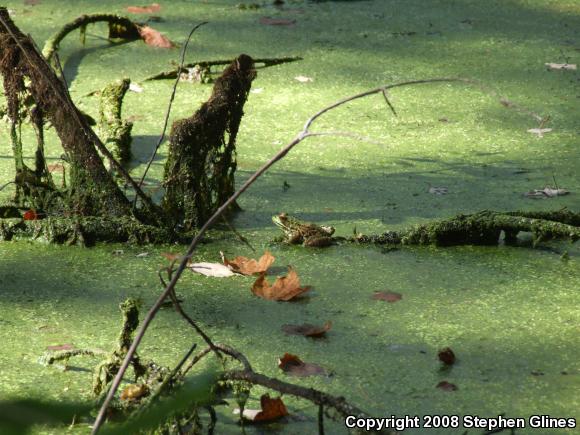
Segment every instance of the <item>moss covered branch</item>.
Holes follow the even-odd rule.
[[[99,108],[99,130],[102,141],[107,145],[115,158],[123,165],[127,165],[131,159],[131,134],[133,123],[128,121],[124,121],[121,116],[123,99],[130,85],[130,79],[126,78],[121,80],[117,80],[107,85],[100,93]]]
[[[503,230],[507,243],[514,243],[519,232],[528,232],[532,234],[534,244],[553,239],[567,239],[573,241],[580,239],[580,215],[564,210],[553,212],[498,212],[485,210],[471,215],[458,215],[453,218],[433,222],[398,231],[387,231],[378,235],[356,235],[348,240],[357,243],[371,243],[383,245],[434,245],[438,246],[473,245],[497,245]]]
[[[51,61],[61,42],[68,34],[77,29],[81,30],[81,40],[84,40],[84,35],[87,25],[99,22],[105,22],[109,24],[109,38],[119,38],[131,40],[141,39],[138,26],[128,18],[112,14],[92,14],[90,15],[83,15],[66,24],[57,32],[47,40],[42,51],[43,56],[49,61]]]
[[[169,155],[165,168],[164,185],[166,189],[163,204],[165,210],[175,224],[187,230],[201,226],[235,191],[234,174],[237,166],[235,156],[235,142],[243,114],[243,108],[255,75],[252,58],[246,55],[242,55],[229,65],[220,77],[216,80],[211,97],[189,118],[177,121],[173,124],[170,136]]]
[[[226,60],[218,60],[200,61],[183,65],[182,67],[177,67],[171,70],[165,71],[146,78],[145,81],[154,80],[174,79],[177,78],[178,74],[188,74],[194,68],[208,69],[214,66],[230,65],[235,59],[228,59]],[[254,64],[256,68],[273,66],[302,60],[302,58],[297,56],[291,57],[269,58],[254,58]]]

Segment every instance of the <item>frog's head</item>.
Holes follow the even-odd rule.
[[[274,215],[272,218],[273,223],[281,229],[281,230],[286,231],[291,231],[291,222],[289,222],[293,219],[291,218],[285,213],[281,213],[277,215]]]

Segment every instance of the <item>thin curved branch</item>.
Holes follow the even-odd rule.
[[[85,14],[66,24],[56,33],[47,40],[42,51],[43,56],[50,62],[59,47],[60,42],[70,33],[75,30],[85,27],[89,24],[100,22],[106,22],[110,24],[117,24],[138,33],[137,25],[132,21],[129,18],[113,14],[93,14],[87,15]]]

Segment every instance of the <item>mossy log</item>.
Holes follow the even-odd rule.
[[[84,118],[72,102],[64,84],[36,49],[31,39],[23,34],[12,22],[5,8],[0,8],[0,17],[3,24],[0,28],[0,51],[2,55],[0,65],[10,121],[15,125],[19,124],[18,113],[23,96],[30,95],[38,107],[55,128],[70,164],[70,195],[72,208],[77,214],[118,216],[130,214],[130,203],[107,171],[96,149],[96,140],[102,145]]]
[[[580,215],[566,210],[551,212],[526,212],[522,211],[506,212],[498,212],[486,210],[474,214],[466,215],[460,214],[453,218],[420,225],[399,231],[387,231],[378,235],[356,235],[348,240],[352,242],[395,246],[400,245],[426,245],[445,246],[468,245],[497,245],[503,230],[506,243],[514,243],[519,232],[528,232],[532,234],[534,244],[553,239],[567,239],[573,241],[580,239]]]
[[[177,242],[184,242],[193,235],[185,233],[178,236],[170,230],[160,227],[144,224],[129,216],[115,217],[93,217],[89,216],[72,218],[56,217],[51,217],[44,219],[24,221],[20,218],[0,219],[0,241],[7,241],[20,238],[39,239],[58,244],[92,246],[98,242],[126,242],[134,244],[159,244]]]
[[[229,59],[227,60],[213,60],[201,61],[185,64],[181,68],[178,66],[174,69],[158,73],[146,78],[145,81],[154,80],[158,80],[173,79],[177,78],[178,74],[188,74],[192,68],[198,67],[202,69],[208,69],[214,66],[229,65],[236,59]],[[270,58],[257,58],[253,59],[255,68],[263,67],[263,68],[302,60],[302,58],[297,56],[292,57]]]
[[[169,153],[164,175],[164,184],[166,191],[163,201],[163,207],[174,223],[188,230],[202,225],[235,191],[234,174],[236,169],[235,148],[236,138],[243,113],[243,106],[247,98],[255,74],[252,57],[245,55],[241,55],[225,69],[222,75],[216,80],[211,97],[191,118],[176,121],[173,125],[170,136]]]

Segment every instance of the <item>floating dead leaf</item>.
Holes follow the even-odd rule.
[[[259,19],[260,24],[266,25],[277,26],[291,26],[295,25],[296,21],[296,20],[292,19],[276,18],[266,17],[264,16]]]
[[[190,263],[189,268],[194,272],[199,273],[206,276],[213,277],[229,277],[234,275],[231,269],[220,263],[216,263],[203,262],[199,263]]]
[[[47,345],[46,350],[51,351],[59,351],[70,350],[74,349],[74,346],[72,344],[66,343],[67,344],[55,345],[48,346]]]
[[[224,264],[235,272],[245,275],[249,275],[265,273],[274,262],[275,258],[269,251],[265,251],[259,260],[252,259],[241,256],[236,256],[233,260],[223,259]]]
[[[544,134],[545,133],[551,132],[553,130],[550,128],[531,128],[533,129],[528,129],[527,132],[534,134],[541,138]]]
[[[278,367],[286,373],[293,376],[301,376],[301,377],[317,375],[322,375],[325,373],[323,368],[314,364],[308,363],[303,362],[298,356],[291,354],[285,353],[283,357],[279,359]]]
[[[534,199],[539,199],[552,198],[554,197],[568,195],[570,191],[563,189],[555,189],[550,187],[546,187],[541,190],[538,189],[526,192],[523,196]]]
[[[252,287],[252,291],[255,295],[268,300],[287,301],[297,297],[310,290],[310,286],[300,287],[300,280],[295,270],[289,265],[287,276],[282,277],[278,277],[271,287],[268,282],[264,273],[262,273],[254,283]]]
[[[138,258],[145,258],[149,256],[149,253],[147,252],[141,252],[143,253],[136,254],[135,257]]]
[[[151,5],[147,6],[130,6],[126,7],[127,12],[135,14],[151,14],[159,12],[161,10],[161,6],[157,3],[152,3]]]
[[[444,391],[455,391],[459,388],[454,384],[446,381],[442,381],[437,384],[436,388],[438,388]]]
[[[243,418],[248,421],[256,423],[267,422],[275,420],[288,415],[288,412],[281,398],[270,398],[269,394],[265,394],[260,397],[261,406],[261,410],[244,409]],[[233,413],[239,414],[240,410],[236,409]]]
[[[176,45],[166,37],[156,30],[149,26],[145,25],[143,26],[138,26],[138,30],[142,40],[148,45],[153,47],[164,48],[172,48]]]
[[[34,209],[28,209],[23,215],[23,220],[37,220],[39,219],[39,215],[37,213]]]
[[[448,366],[450,366],[454,364],[456,359],[455,355],[451,348],[447,347],[443,348],[438,351],[438,359],[443,363]]]
[[[282,326],[282,331],[289,335],[300,335],[314,338],[318,338],[324,336],[326,332],[330,330],[332,326],[332,321],[328,321],[322,326],[318,326],[310,324],[294,325],[290,324],[286,324]]]
[[[120,395],[120,399],[126,401],[132,400],[136,400],[149,394],[149,388],[144,384],[130,384],[124,388]]]
[[[131,82],[129,86],[129,90],[136,93],[141,93],[143,92],[143,88],[137,84],[132,82]]]
[[[294,79],[302,83],[313,82],[313,80],[312,78],[300,75],[301,76],[298,76],[294,77]]]
[[[57,164],[53,164],[47,165],[48,172],[53,173],[57,173],[57,172],[61,173],[64,172],[64,165],[61,163],[55,163]]]
[[[448,188],[444,187],[438,187],[430,186],[428,192],[435,195],[444,195],[448,193]]]
[[[547,69],[554,70],[577,70],[577,66],[576,64],[572,64],[564,63],[563,64],[559,63],[545,63],[545,66],[549,68]]]
[[[402,299],[402,294],[394,292],[388,291],[377,291],[373,294],[372,299],[377,300],[382,300],[390,303],[394,303]]]
[[[262,93],[264,89],[262,88],[255,88],[250,90],[250,93],[258,94]]]
[[[542,371],[538,370],[534,370],[530,372],[533,376],[543,376],[546,374]]]

